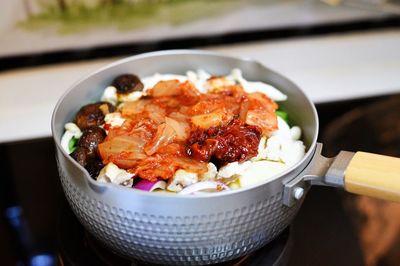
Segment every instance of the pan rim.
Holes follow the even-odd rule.
[[[302,171],[312,159],[316,147],[319,130],[319,121],[317,112],[315,106],[303,90],[293,82],[285,76],[272,70],[263,64],[252,58],[226,55],[216,52],[194,49],[173,49],[167,50],[157,51],[139,54],[120,59],[106,65],[92,72],[85,75],[72,84],[59,98],[53,110],[51,120],[51,126],[52,136],[57,150],[61,152],[63,156],[83,173],[89,185],[96,187],[130,191],[144,197],[182,199],[186,200],[191,199],[199,199],[229,196],[233,194],[244,193],[258,188],[283,178],[296,170]],[[215,193],[192,195],[181,195],[178,193],[151,193],[137,189],[128,188],[123,186],[111,183],[100,183],[91,178],[88,172],[80,165],[68,154],[64,150],[61,146],[61,139],[58,135],[55,127],[56,123],[56,113],[62,104],[65,97],[81,83],[93,76],[121,64],[138,59],[158,56],[171,55],[209,55],[217,57],[249,62],[260,66],[272,74],[283,78],[287,81],[296,89],[298,93],[302,95],[306,101],[306,103],[311,109],[315,123],[314,128],[314,134],[311,141],[311,145],[309,146],[305,155],[301,160],[284,171],[264,181],[244,188],[223,191]],[[303,164],[305,166],[300,168]]]

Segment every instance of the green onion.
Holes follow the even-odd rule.
[[[285,122],[289,124],[289,117],[288,113],[282,110],[276,110],[275,112],[277,116],[278,116],[284,120]]]
[[[68,144],[68,148],[71,154],[77,147],[78,138],[72,137],[69,142]]]

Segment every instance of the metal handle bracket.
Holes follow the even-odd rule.
[[[337,187],[344,188],[344,179],[345,171],[354,154],[353,152],[341,151],[336,157],[328,158],[321,155],[322,147],[322,143],[317,143],[313,159],[305,169],[302,174],[285,184],[284,187],[283,203],[287,206],[292,206],[296,201],[301,199],[305,191],[308,190],[311,185],[315,185]],[[303,193],[300,193],[302,189]]]

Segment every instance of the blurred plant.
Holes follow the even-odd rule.
[[[57,0],[58,4],[59,7],[62,12],[65,12],[67,8],[67,6],[65,0]]]
[[[66,34],[98,29],[106,27],[112,27],[122,30],[129,30],[142,27],[164,24],[169,24],[176,25],[199,19],[220,15],[251,4],[264,4],[272,1],[254,0],[216,0],[212,1],[204,0],[29,0],[24,0],[27,4],[34,3],[39,7],[39,11],[35,14],[30,14],[27,19],[18,23],[19,26],[28,30],[38,30],[51,27],[59,33]]]

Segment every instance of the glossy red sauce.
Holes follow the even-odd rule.
[[[239,119],[234,119],[226,126],[216,127],[204,130],[198,129],[192,132],[188,142],[188,147],[187,152],[191,157],[201,161],[212,161],[219,165],[237,161],[242,162],[247,160],[257,155],[258,146],[261,136],[261,130],[259,127],[245,124]]]

